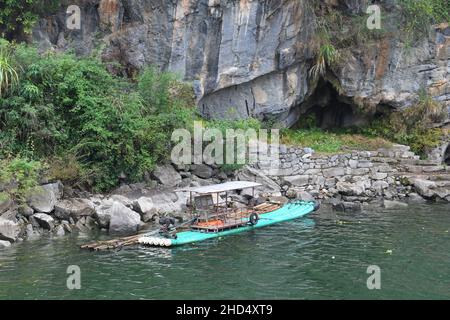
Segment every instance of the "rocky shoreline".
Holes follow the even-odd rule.
[[[405,207],[410,203],[422,203],[428,201],[439,201],[450,202],[450,168],[433,160],[421,160],[407,146],[395,145],[391,148],[374,151],[356,151],[329,156],[315,154],[312,149],[281,146],[279,160],[268,158],[230,173],[223,172],[216,167],[205,165],[189,165],[185,166],[165,165],[158,167],[145,183],[124,184],[109,194],[92,194],[71,189],[60,182],[47,183],[39,187],[27,199],[26,203],[20,206],[9,199],[0,200],[0,247],[8,247],[13,243],[28,239],[35,239],[45,234],[63,236],[75,232],[88,233],[94,230],[102,230],[111,234],[132,234],[157,222],[160,216],[171,215],[181,222],[189,218],[187,213],[189,193],[177,190],[183,187],[202,186],[232,180],[247,180],[259,182],[264,186],[257,189],[256,197],[273,198],[283,201],[290,199],[317,200],[330,205],[337,211],[361,211],[366,206],[380,205],[389,208]],[[251,196],[244,193],[230,195],[235,205],[246,206]]]

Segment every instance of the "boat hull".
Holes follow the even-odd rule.
[[[226,230],[218,232],[209,233],[197,231],[188,231],[177,233],[177,239],[166,239],[151,237],[142,237],[138,242],[146,245],[171,247],[184,245],[232,235],[249,231],[292,220],[302,217],[316,210],[317,206],[315,202],[294,202],[292,203],[288,203],[279,209],[272,212],[261,214],[259,215],[260,219],[256,225],[248,225],[229,230]]]

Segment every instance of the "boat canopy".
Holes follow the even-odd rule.
[[[220,184],[198,187],[181,189],[180,191],[191,192],[203,195],[213,194],[245,189],[249,188],[253,188],[257,187],[262,186],[262,184],[246,181],[232,181],[224,183]]]

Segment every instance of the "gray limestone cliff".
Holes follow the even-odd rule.
[[[330,125],[358,124],[361,119],[354,107],[356,102],[376,107],[403,108],[410,106],[417,99],[419,90],[425,89],[437,100],[450,105],[449,75],[450,67],[450,28],[446,24],[434,27],[429,36],[408,48],[400,36],[391,34],[367,45],[350,47],[338,65],[332,67],[331,73],[339,87],[338,98],[329,84],[310,80],[309,71],[314,63],[314,41],[317,17],[309,0],[71,0],[68,4],[77,4],[81,9],[81,30],[67,30],[64,4],[59,14],[43,18],[34,29],[33,38],[42,48],[71,49],[80,55],[99,54],[105,62],[110,62],[110,71],[130,76],[149,64],[180,74],[183,78],[194,83],[199,108],[206,117],[213,117],[275,119],[287,126],[295,125],[301,115],[318,104],[322,106],[338,103],[349,110],[341,115],[330,114]],[[347,13],[362,13],[368,5],[368,0],[326,0],[323,4]],[[383,10],[394,10],[396,1],[384,1]]]

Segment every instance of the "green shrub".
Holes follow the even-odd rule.
[[[47,162],[51,164],[46,172],[47,178],[51,181],[60,181],[71,185],[75,185],[86,182],[89,178],[89,174],[74,154],[66,153],[60,155],[54,156],[49,158]]]
[[[8,90],[13,88],[18,85],[19,79],[18,74],[16,69],[11,58],[11,49],[8,43],[0,42],[0,98],[5,95]]]
[[[41,162],[32,160],[19,156],[9,159],[0,160],[0,183],[5,184],[6,188],[4,192],[11,198],[20,203],[24,202],[29,191],[38,185],[38,181],[40,173],[45,167]]]
[[[73,155],[80,166],[79,170],[85,173],[86,183],[97,190],[107,190],[117,185],[119,176],[126,175],[129,181],[137,181],[157,163],[167,159],[171,148],[171,134],[174,129],[192,127],[195,111],[191,106],[193,94],[189,94],[189,85],[177,80],[173,74],[160,74],[154,71],[144,72],[137,86],[109,74],[102,63],[92,58],[79,59],[69,54],[58,54],[50,53],[40,56],[35,50],[25,46],[18,46],[13,53],[13,58],[17,64],[21,66],[20,83],[16,91],[7,95],[0,102],[0,158],[13,154],[25,154],[37,159],[42,159],[58,157],[63,158],[68,154]],[[70,174],[62,167],[61,172],[55,176]]]
[[[379,136],[401,144],[409,145],[413,151],[423,157],[426,155],[429,150],[435,147],[439,144],[444,133],[441,129],[432,127],[436,123],[442,121],[446,118],[446,110],[443,104],[433,100],[430,96],[423,92],[420,93],[418,102],[413,106],[404,110],[393,112],[386,114],[372,123],[370,127],[364,129],[360,132],[373,136]]]
[[[26,34],[30,34],[33,27],[37,21],[40,15],[46,14],[47,15],[55,11],[58,7],[60,3],[60,0],[6,0],[0,2],[0,36],[10,39],[22,39]]]
[[[320,76],[324,77],[328,69],[334,66],[338,62],[340,58],[340,54],[339,52],[333,43],[332,39],[331,30],[332,25],[329,24],[332,23],[323,17],[318,19],[317,26],[317,34],[314,40],[313,47],[315,51],[315,61],[313,67],[310,69],[309,74],[313,79],[317,79]]]
[[[338,61],[339,57],[339,53],[332,43],[326,43],[321,45],[316,55],[316,59],[315,64],[310,70],[310,74],[313,78],[317,78],[320,76],[325,76],[328,67],[332,66]]]
[[[430,29],[431,25],[439,23],[450,22],[450,1],[446,0],[399,0],[404,18],[402,22],[402,28],[406,33],[410,42],[426,35]]]

